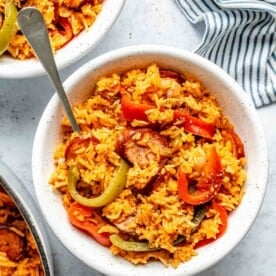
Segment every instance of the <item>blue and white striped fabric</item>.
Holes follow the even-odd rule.
[[[176,0],[178,5],[188,20],[194,24],[204,20],[206,26],[204,35],[202,41],[195,51],[199,55],[203,56],[212,61],[221,67],[237,80],[247,93],[249,93],[256,107],[261,107],[276,102],[276,0]]]

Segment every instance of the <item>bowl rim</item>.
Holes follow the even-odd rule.
[[[58,70],[61,70],[70,66],[82,58],[95,48],[105,36],[116,20],[119,16],[122,10],[126,0],[105,0],[103,3],[103,7],[92,26],[87,31],[83,31],[75,37],[70,42],[55,53],[54,57]],[[0,56],[0,79],[17,79],[28,78],[46,75],[46,72],[40,62],[35,57],[24,60],[15,59],[6,55]]]
[[[264,180],[264,182],[256,203],[256,207],[253,213],[253,217],[247,225],[238,235],[234,242],[231,241],[231,246],[216,258],[209,261],[196,270],[192,271],[192,273],[185,271],[186,275],[193,275],[193,273],[198,273],[212,266],[228,254],[244,237],[250,229],[255,221],[260,210],[263,202],[266,190],[268,178],[268,156],[266,142],[261,122],[250,98],[245,93],[238,83],[221,68],[208,60],[192,52],[174,47],[155,44],[143,44],[141,45],[136,45],[120,48],[106,53],[96,58],[91,60],[83,65],[73,73],[65,80],[64,84],[66,88],[71,87],[82,79],[88,73],[115,60],[123,59],[135,55],[158,54],[176,57],[187,60],[194,63],[199,64],[203,63],[209,67],[208,70],[215,72],[227,83],[231,83],[231,90],[239,100],[242,100],[246,105],[246,109],[254,120],[262,143],[260,150],[261,156],[259,156],[263,163],[264,164],[263,169],[260,173]],[[39,146],[40,140],[44,132],[44,126],[47,122],[48,118],[52,115],[51,111],[57,107],[58,103],[58,95],[53,95],[43,113],[37,128],[33,145],[32,165],[33,179],[34,180],[36,196],[39,197],[39,173],[36,167],[37,162],[39,162],[39,153],[41,150]],[[83,262],[92,267],[87,259],[82,259],[76,254],[75,247],[64,243],[62,237],[57,229],[51,227],[58,238],[65,246],[70,251]],[[105,273],[112,273],[109,271],[105,271],[100,264],[94,264],[93,268]],[[167,275],[183,275],[184,271],[169,271],[171,273]],[[113,275],[127,275],[120,271],[119,273],[114,267]],[[49,222],[46,216],[47,223]],[[42,205],[42,211],[44,211]]]
[[[44,230],[45,226],[41,219],[42,215],[36,205],[35,202],[30,194],[27,190],[22,182],[11,170],[4,162],[0,160],[0,185],[8,194],[13,200],[15,204],[29,228],[36,242],[43,268],[44,268],[45,276],[49,276],[53,275],[52,259],[50,253],[50,247],[48,241],[48,237],[46,231]]]

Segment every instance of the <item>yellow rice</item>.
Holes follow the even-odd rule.
[[[153,161],[145,168],[141,168],[135,164],[129,169],[125,188],[117,198],[112,202],[100,209],[101,216],[109,222],[99,232],[116,233],[122,232],[115,225],[127,221],[128,230],[135,233],[136,240],[147,240],[150,247],[163,249],[157,251],[145,252],[128,252],[113,245],[109,248],[113,254],[118,255],[135,264],[144,264],[152,260],[158,260],[166,266],[171,265],[175,267],[197,255],[196,245],[200,240],[216,238],[221,222],[219,214],[212,206],[208,207],[205,217],[196,232],[193,225],[194,206],[184,202],[179,198],[176,174],[179,165],[189,178],[197,178],[211,144],[215,146],[217,152],[220,157],[223,171],[222,186],[215,198],[229,213],[238,207],[242,199],[246,177],[244,168],[245,164],[245,157],[237,158],[233,152],[233,145],[222,136],[221,129],[232,130],[232,125],[224,115],[215,98],[198,81],[191,79],[185,79],[181,84],[173,78],[160,76],[160,69],[155,63],[146,68],[131,70],[120,75],[116,74],[101,77],[98,81],[95,89],[87,100],[74,106],[73,111],[82,130],[80,134],[72,132],[68,119],[64,118],[61,123],[64,131],[64,140],[58,146],[54,155],[54,160],[56,168],[49,182],[61,193],[63,202],[66,209],[74,202],[67,189],[67,179],[69,166],[77,165],[80,170],[82,182],[78,189],[89,187],[94,197],[101,194],[111,180],[113,172],[118,165],[120,157],[116,152],[116,142],[120,133],[127,127],[126,121],[121,117],[121,109],[120,92],[122,87],[130,93],[133,101],[141,102],[145,93],[157,107],[147,111],[149,122],[134,120],[130,123],[134,128],[148,126],[150,122],[165,125],[173,119],[173,109],[184,108],[188,113],[216,126],[216,131],[211,141],[204,139],[199,140],[191,133],[187,132],[180,126],[174,125],[161,130],[160,135],[169,140],[171,155],[162,170],[170,176],[160,183],[154,191],[148,195],[135,192],[145,185],[149,178],[157,172],[157,164]],[[96,137],[99,142],[95,145],[91,142],[88,147],[81,147],[76,157],[67,160],[65,155],[66,149],[70,143],[75,137]],[[176,246],[172,243],[180,235],[186,236],[186,243]]]

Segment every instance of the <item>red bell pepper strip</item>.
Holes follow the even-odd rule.
[[[212,146],[207,153],[206,160],[205,165],[204,163],[202,175],[196,185],[195,184],[196,191],[192,193],[189,192],[189,183],[185,174],[182,172],[181,167],[179,167],[178,174],[178,190],[180,198],[187,203],[193,205],[197,205],[205,203],[211,200],[218,192],[221,186],[222,182],[222,168],[219,155],[218,155],[216,150],[214,146]]]
[[[226,231],[227,227],[228,215],[226,209],[217,202],[214,199],[212,204],[214,209],[218,212],[219,212],[221,223],[219,226],[219,232],[216,237],[216,239],[220,238]]]
[[[149,104],[138,104],[134,103],[126,93],[123,93],[122,96],[121,102],[122,114],[124,118],[126,121],[141,120],[146,121],[148,120],[147,116],[145,112],[148,110],[155,108],[155,107]]]
[[[54,21],[57,22],[60,17],[59,13],[60,7],[59,1],[55,0],[53,1],[54,11]]]
[[[174,119],[175,121],[179,120],[183,120],[183,126],[185,131],[190,132],[195,135],[196,135],[210,139],[212,138],[214,134],[216,129],[214,125],[209,123],[207,123],[195,117],[178,110],[174,111]]]
[[[226,209],[214,200],[213,199],[212,205],[213,209],[214,209],[218,212],[220,217],[221,223],[219,226],[219,231],[216,236],[216,238],[206,238],[198,242],[195,247],[198,248],[206,245],[220,238],[226,231],[228,223],[228,215]]]
[[[51,36],[51,38],[54,44],[56,49],[60,49],[61,48],[70,41],[71,41],[74,36],[73,33],[72,27],[68,19],[63,17],[59,17],[56,23],[57,29],[55,30],[50,32]]]
[[[224,138],[226,140],[230,141],[230,142],[232,146],[232,151],[236,158],[239,158],[237,159],[244,157],[245,155],[243,143],[241,141],[240,137],[236,134],[234,130],[230,129],[226,129],[228,130],[222,130],[222,135]]]
[[[82,230],[90,235],[99,243],[104,246],[109,247],[111,246],[111,242],[107,233],[98,233],[99,228],[105,224],[104,220],[91,208],[83,206],[77,203],[73,203],[70,207],[68,211],[68,216],[71,223],[76,227]]]

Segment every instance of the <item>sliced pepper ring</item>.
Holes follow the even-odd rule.
[[[207,158],[204,166],[202,175],[196,185],[196,191],[192,193],[189,190],[189,183],[187,178],[180,167],[178,170],[178,190],[180,198],[185,202],[192,205],[199,205],[207,202],[214,198],[214,197],[218,192],[221,186],[222,182],[222,168],[219,155],[218,155],[214,145],[209,150],[207,154]]]
[[[124,240],[121,236],[117,234],[114,234],[109,237],[112,244],[123,250],[127,251],[140,252],[145,252],[154,251],[162,249],[163,248],[150,248],[148,244],[148,242],[138,241],[128,241]],[[187,239],[183,236],[181,236],[177,238],[173,244],[175,246],[185,241]]]
[[[129,167],[126,161],[121,158],[119,167],[118,167],[112,180],[102,194],[97,197],[93,198],[88,198],[83,196],[77,191],[76,186],[78,181],[80,177],[78,168],[76,166],[72,166],[69,170],[68,175],[68,190],[73,199],[77,202],[85,206],[92,207],[101,207],[106,205],[114,200],[121,192],[124,189],[127,178],[127,174]]]
[[[0,56],[4,53],[8,46],[11,40],[15,34],[17,30],[16,24],[17,10],[16,6],[15,6],[11,0],[7,0],[5,4],[5,16],[4,21],[1,28],[0,29]]]
[[[197,248],[204,246],[220,238],[226,231],[228,223],[228,214],[225,208],[219,204],[219,203],[214,200],[212,202],[212,208],[218,212],[220,217],[221,223],[219,226],[219,231],[216,236],[216,238],[206,238],[199,241],[195,246]]]

